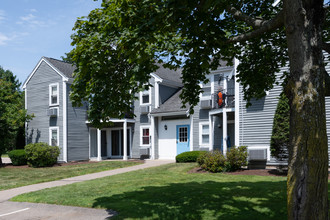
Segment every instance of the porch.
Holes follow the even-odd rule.
[[[106,159],[119,159],[126,160],[131,157],[132,153],[132,147],[133,129],[135,121],[134,119],[113,119],[109,121],[113,123],[113,126],[100,129],[90,127],[89,132],[89,156],[90,160],[95,160],[100,161]]]

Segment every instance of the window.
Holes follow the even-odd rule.
[[[58,105],[59,103],[59,84],[57,83],[55,84],[50,84],[49,87],[49,105],[51,106]]]
[[[151,90],[149,89],[150,90],[145,90],[142,92],[140,92],[140,104],[143,105],[151,104]]]
[[[205,77],[209,80],[207,84],[201,84],[201,89],[202,87],[203,93],[201,94],[201,98],[210,98],[211,96],[211,76],[209,76]]]
[[[57,127],[50,127],[49,130],[49,145],[54,146],[59,146],[59,128]]]
[[[186,127],[180,127],[179,130],[179,141],[180,143],[184,142],[188,142],[188,128]]]
[[[209,145],[210,141],[209,139],[210,135],[209,122],[203,122],[205,123],[200,123],[200,145]]]
[[[150,128],[148,127],[141,127],[141,135],[140,133],[141,139],[141,145],[144,146],[149,146],[150,144]]]

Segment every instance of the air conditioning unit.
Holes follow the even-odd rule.
[[[248,149],[248,153],[249,161],[262,161],[267,160],[267,149],[265,148],[263,149]]]
[[[56,108],[50,108],[52,109],[48,109],[46,112],[47,116],[52,117],[57,117],[58,113],[58,109]]]
[[[201,109],[211,109],[212,107],[212,100],[202,100],[201,99],[200,104]]]
[[[148,114],[149,112],[149,108],[151,107],[147,106],[140,106],[140,113],[143,114]]]
[[[150,148],[140,148],[140,155],[150,155]]]

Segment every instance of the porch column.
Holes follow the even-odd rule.
[[[151,147],[150,151],[151,149],[150,155],[151,153],[151,159],[154,160],[155,158],[155,137],[154,139],[155,133],[155,120],[154,116],[151,115],[151,122],[150,133],[151,137],[150,144],[151,142]]]
[[[124,119],[123,128],[124,129],[123,134],[123,141],[124,147],[123,145],[124,150],[123,155],[123,160],[127,160],[127,121],[128,120]]]
[[[212,151],[213,149],[214,143],[213,136],[214,138],[213,131],[213,116],[211,115],[209,115],[209,145],[210,143],[209,147],[209,151]]]
[[[223,155],[226,156],[227,150],[227,114],[226,110],[228,109],[224,108],[223,109],[223,127],[222,125],[223,131]]]
[[[240,94],[239,89],[240,85],[238,81],[238,78],[236,77],[237,73],[237,67],[239,63],[239,60],[235,58],[235,77],[234,75],[235,81],[235,144],[236,146],[240,146],[240,137],[239,133],[240,131],[239,127],[240,113],[240,108],[239,104],[240,98]]]
[[[97,160],[100,161],[102,160],[101,153],[101,130],[99,129],[97,129]]]

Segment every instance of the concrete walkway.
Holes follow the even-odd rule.
[[[138,170],[148,168],[159,166],[176,162],[173,160],[145,160],[144,163],[139,165],[128,167],[112,170],[79,176],[64,179],[60,180],[42,183],[31,185],[15,188],[7,190],[0,191],[0,203],[1,203],[21,194],[40,190],[53,187],[62,186],[74,183],[86,181],[90,180],[109,176]]]

